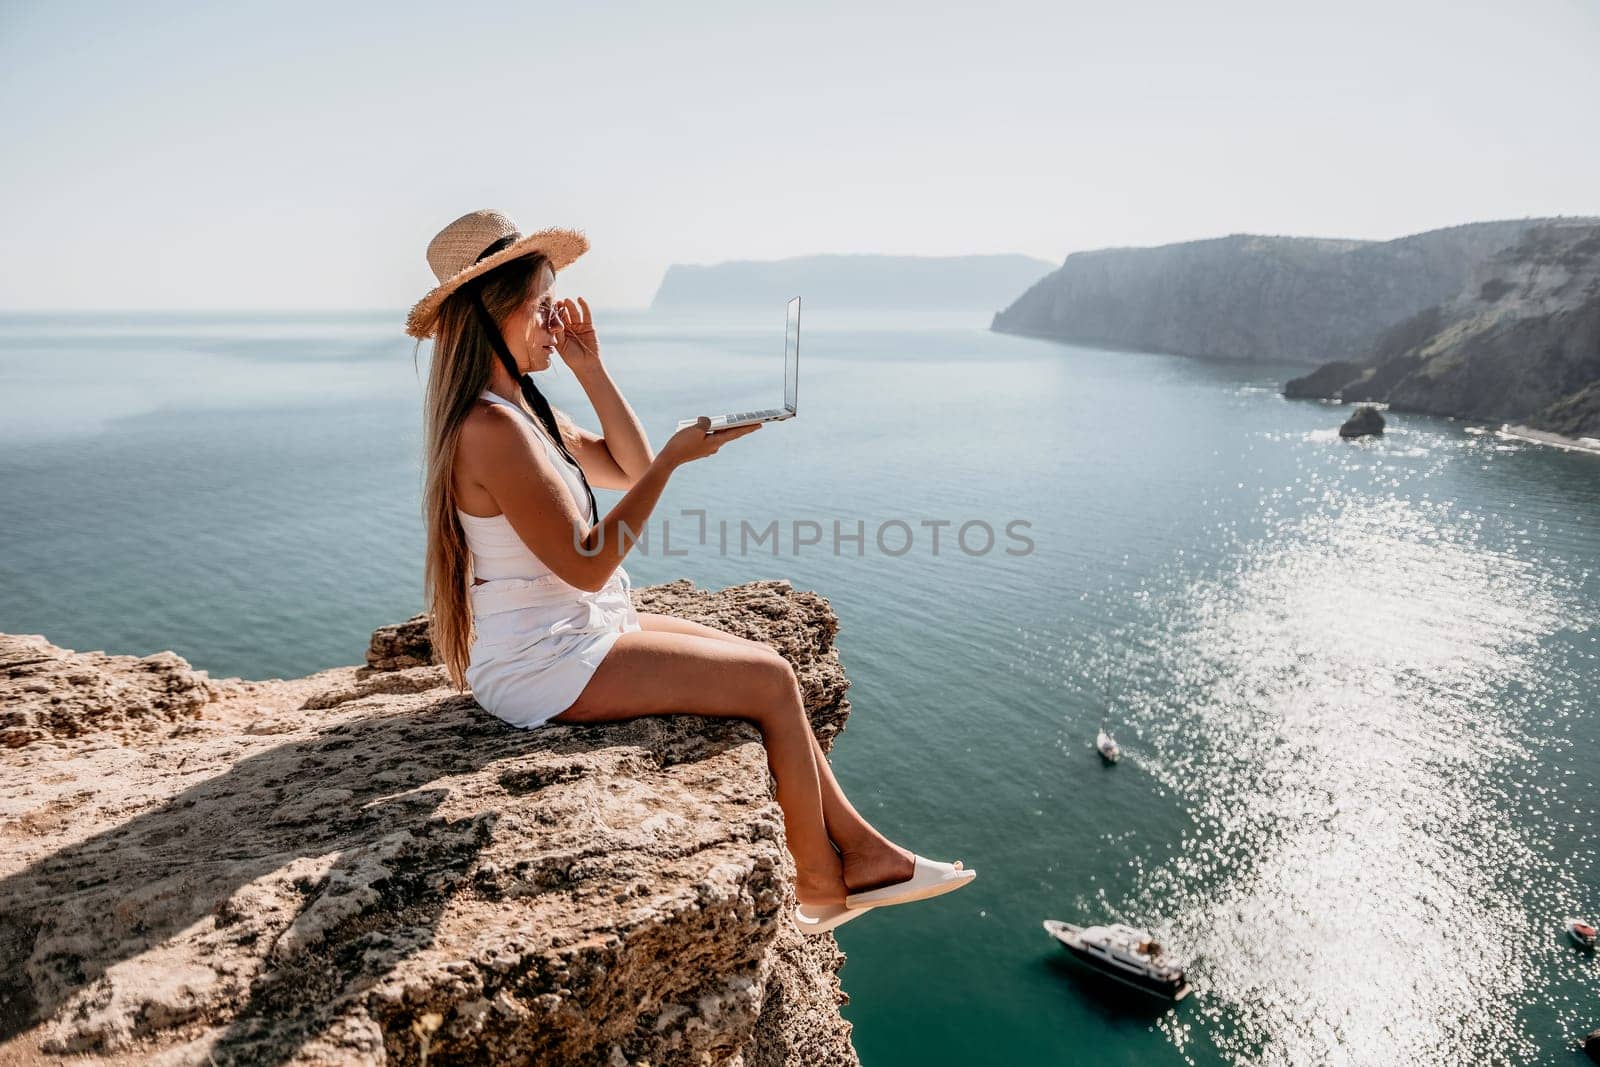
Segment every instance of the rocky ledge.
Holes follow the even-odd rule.
[[[793,871],[759,733],[751,723],[678,714],[599,726],[506,727],[449,686],[418,618],[375,632],[367,663],[292,680],[211,679],[169,652],[142,658],[60,650],[38,635],[0,635],[0,836],[0,1063],[309,1064],[856,1064],[837,973],[845,960],[832,937],[804,938],[787,922]],[[640,609],[672,613],[770,644],[795,665],[818,738],[829,749],[850,712],[827,599],[769,580],[708,593],[682,581],[634,591]]]

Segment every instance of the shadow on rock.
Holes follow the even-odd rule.
[[[113,1052],[159,1032],[180,1040],[200,1031],[191,1059],[202,1062],[278,1063],[324,1037],[344,1055],[364,1050],[383,1061],[385,1044],[416,1046],[409,1016],[397,1016],[390,1035],[376,1013],[352,1008],[402,962],[433,943],[440,915],[469,885],[475,862],[504,813],[492,805],[461,801],[459,782],[523,795],[582,774],[582,757],[633,738],[656,767],[664,762],[644,740],[668,727],[664,721],[515,730],[485,714],[469,696],[427,701],[424,695],[403,709],[344,717],[317,735],[263,750],[110,830],[66,848],[0,881],[0,1041],[49,1021],[41,1045],[47,1053]],[[707,758],[758,735],[738,723],[689,732],[666,762]],[[565,885],[564,857],[532,858],[517,873],[521,893]]]

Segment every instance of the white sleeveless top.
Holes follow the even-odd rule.
[[[474,575],[487,581],[504,578],[536,578],[554,574],[526,545],[503,513],[489,517],[475,516],[456,508],[467,544],[472,554]],[[561,453],[535,418],[518,406],[486,389],[480,395],[482,399],[510,408],[533,424],[536,436],[543,442],[549,456],[568,487],[581,514],[588,512],[588,499],[580,473]]]

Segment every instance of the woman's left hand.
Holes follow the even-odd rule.
[[[562,337],[556,348],[565,362],[575,373],[600,366],[600,350],[591,312],[585,300],[580,296],[576,302],[570,299],[558,300],[556,306],[558,315],[563,325]]]

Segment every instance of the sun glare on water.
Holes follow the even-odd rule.
[[[1559,945],[1529,918],[1530,902],[1557,914],[1577,893],[1507,812],[1536,801],[1540,788],[1531,716],[1562,698],[1560,665],[1545,662],[1542,640],[1569,624],[1551,577],[1528,564],[1440,532],[1475,528],[1456,514],[1448,524],[1414,501],[1368,500],[1290,522],[1214,573],[1171,583],[1145,600],[1139,627],[1141,667],[1122,696],[1149,771],[1186,803],[1195,824],[1170,861],[1147,872],[1128,913],[1164,917],[1163,939],[1186,948],[1200,1011],[1224,1056],[1257,1063],[1456,1062],[1463,1049],[1476,1061],[1521,1060],[1530,1050],[1516,1010]],[[1161,1023],[1180,1046],[1191,1038],[1181,1020],[1171,1015]]]

